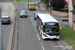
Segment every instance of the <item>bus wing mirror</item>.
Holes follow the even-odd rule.
[[[62,27],[59,28],[62,29]]]
[[[41,28],[43,28],[43,25],[41,25]]]

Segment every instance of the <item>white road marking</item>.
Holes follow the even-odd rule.
[[[43,50],[45,50],[42,43],[40,43]],[[40,38],[38,34],[38,32],[37,35],[37,36],[40,41]],[[34,26],[34,30],[37,32],[37,31],[35,27]],[[32,21],[31,15],[30,17],[31,21]],[[32,22],[33,27],[34,25],[34,23]],[[28,10],[27,10],[29,15],[30,15]],[[40,11],[39,10],[39,12],[40,12]]]
[[[43,50],[45,50],[42,44],[43,43],[40,43]]]
[[[60,48],[63,50],[65,50],[65,47],[58,41],[55,42],[57,42],[59,46],[63,46],[63,47]]]
[[[38,34],[37,35],[37,36],[40,41],[40,38]]]
[[[9,39],[8,44],[11,44],[7,46],[7,50],[10,50],[11,48],[12,38],[13,32],[12,34],[13,30],[12,32],[13,29],[11,29]],[[10,27],[13,28],[13,25]]]
[[[11,47],[12,43],[11,45],[12,42],[13,30],[15,18],[13,20],[13,24],[11,25],[11,29],[9,38],[7,48],[6,50],[11,50]],[[7,12],[6,12],[9,7],[8,8],[7,4],[4,4],[6,9],[5,8],[5,13],[4,11],[3,15],[6,15]],[[13,12],[11,16],[14,16],[14,12]]]
[[[30,16],[31,22],[32,20]],[[32,22],[33,26],[35,25],[33,24]]]
[[[34,30],[37,32],[37,31],[35,27],[33,21],[32,24],[34,26]],[[37,35],[37,36],[40,41],[40,38],[38,34],[38,32]],[[32,22],[32,17],[30,17],[30,18]],[[28,13],[30,16],[29,12]]]

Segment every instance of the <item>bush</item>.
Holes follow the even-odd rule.
[[[71,12],[74,14],[75,14],[75,10],[74,8]]]
[[[74,15],[75,13],[75,0],[72,0],[73,6],[73,10],[71,11]]]
[[[62,12],[67,12],[68,14],[69,10],[68,8],[60,8],[59,11]]]

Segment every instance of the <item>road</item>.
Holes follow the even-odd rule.
[[[2,29],[3,37],[3,50],[7,50],[9,39],[11,32],[12,34],[11,30],[12,28],[11,29],[13,22],[10,24],[8,24],[2,25]],[[2,12],[1,11],[2,16],[10,16],[11,18],[11,20],[13,20],[14,12],[14,8],[12,3],[0,3],[0,5]]]
[[[29,16],[26,18],[19,18],[19,37],[18,46],[18,50],[42,50],[40,43],[41,42],[37,40],[37,38],[38,40],[37,35],[35,31]],[[19,15],[21,10],[26,10],[26,5],[28,4],[24,3],[19,3]]]
[[[36,28],[36,21],[34,19],[34,13],[39,10],[34,11],[30,11],[26,8],[28,8],[27,5],[29,3],[25,2],[22,2],[18,3],[18,10],[19,24],[19,30],[18,43],[18,50],[65,50],[69,49],[65,47],[69,45],[66,45],[66,41],[65,43],[61,37],[60,40],[42,40],[42,39],[39,33]],[[26,18],[20,18],[20,14],[19,16],[21,10],[26,10],[28,13],[28,17]]]

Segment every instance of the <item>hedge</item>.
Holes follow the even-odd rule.
[[[59,11],[62,12],[67,12],[68,14],[69,10],[68,8],[60,8]]]

